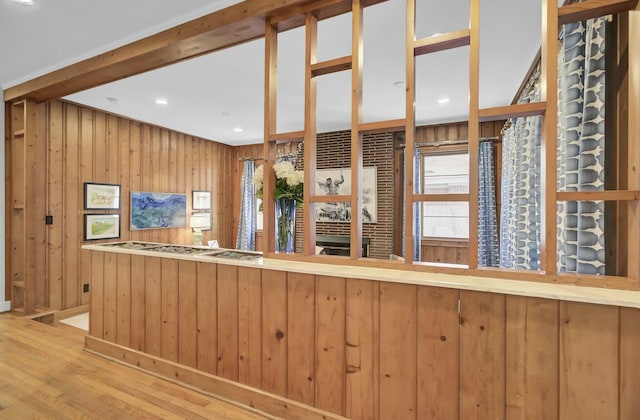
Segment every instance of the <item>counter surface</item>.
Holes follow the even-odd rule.
[[[267,269],[317,275],[383,281],[388,282],[478,291],[579,302],[636,308],[640,308],[640,292],[579,286],[497,278],[422,272],[358,266],[340,265],[262,258],[251,260],[239,260],[206,255],[207,251],[216,251],[209,248],[202,247],[203,254],[184,255],[117,247],[110,244],[83,245],[82,249],[187,260]]]

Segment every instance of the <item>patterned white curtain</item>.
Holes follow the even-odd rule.
[[[243,250],[255,250],[256,217],[255,190],[252,180],[254,175],[254,160],[245,160],[241,184],[241,204],[238,233],[236,244],[236,249]]]
[[[541,234],[540,230],[541,202],[540,176],[541,164],[540,160],[541,120],[540,116],[512,118],[503,131],[502,175],[500,237],[500,267],[527,270],[539,270],[540,246]],[[537,69],[518,103],[536,102],[540,100],[539,69]]]
[[[495,179],[494,150],[492,142],[485,141],[479,144],[479,200],[478,204],[479,208],[478,233],[479,240],[478,247],[478,265],[481,267],[497,267],[499,264],[499,245],[497,231],[496,200]]]
[[[558,96],[559,101],[558,120],[558,191],[600,191],[604,189],[605,113],[605,17],[587,21],[564,25],[562,33],[563,42],[558,55],[559,71]],[[557,268],[559,272],[569,272],[585,274],[605,274],[604,223],[604,201],[570,201],[558,203],[558,247]]]

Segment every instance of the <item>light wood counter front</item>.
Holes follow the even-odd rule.
[[[510,419],[519,418],[570,419],[640,419],[640,364],[636,363],[640,342],[640,312],[636,293],[481,278],[271,260],[249,262],[167,255],[145,251],[128,251],[91,245],[92,265],[89,350],[287,418],[346,417],[360,419]]]

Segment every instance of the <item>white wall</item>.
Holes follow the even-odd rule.
[[[5,183],[0,181],[0,238],[3,238],[0,242],[0,312],[2,312],[10,310],[10,302],[4,301],[5,291],[5,210]],[[2,109],[0,113],[0,132],[2,140],[0,146],[0,171],[5,175],[5,168],[4,149],[5,143],[4,139],[5,125],[4,119],[5,115],[4,104],[4,91],[2,91]]]

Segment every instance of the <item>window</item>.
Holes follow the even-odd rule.
[[[422,155],[423,194],[467,194],[469,190],[469,157],[468,152],[454,152],[452,153],[430,153]],[[423,201],[422,227],[423,237],[438,238],[467,239],[469,232],[469,206],[467,201],[439,201]]]

